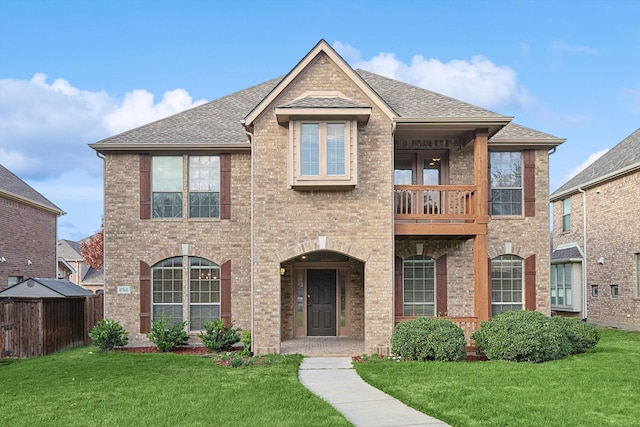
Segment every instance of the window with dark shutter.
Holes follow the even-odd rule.
[[[525,217],[535,217],[535,200],[536,202],[535,193],[535,158],[536,150],[523,150],[524,164],[524,209]]]
[[[140,219],[151,219],[151,156],[148,154],[140,154],[139,157],[140,185]]]
[[[147,333],[151,332],[151,315],[150,270],[151,272],[150,266],[143,261],[140,261],[140,333]]]
[[[439,316],[444,315],[448,315],[447,298],[447,258],[446,254],[445,254],[436,259],[436,295],[437,313],[435,313]]]
[[[231,219],[231,154],[221,154],[220,157],[220,219]]]
[[[223,320],[225,326],[231,326],[231,259],[221,265],[221,305],[220,309],[221,311],[221,317]]]
[[[525,309],[534,311],[536,308],[536,256],[535,254],[525,259]]]

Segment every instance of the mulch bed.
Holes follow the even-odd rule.
[[[180,347],[169,352],[173,354],[196,355],[211,354],[213,352],[206,347],[202,346],[189,346],[185,347]],[[124,347],[118,350],[120,351],[134,353],[160,353],[160,351],[154,346],[141,347],[137,346],[135,347]]]

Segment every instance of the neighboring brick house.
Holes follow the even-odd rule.
[[[554,192],[550,197],[553,207],[553,251],[551,257],[551,309],[562,315],[579,316],[594,324],[640,330],[640,128]]]
[[[353,70],[325,41],[321,41],[286,75],[90,145],[105,158],[105,318],[118,319],[129,332],[130,342],[144,342],[152,320],[164,313],[189,322],[190,332],[197,332],[205,320],[216,316],[252,332],[255,353],[280,352],[281,341],[305,335],[362,338],[364,352],[387,354],[396,322],[417,315],[447,315],[468,329],[501,310],[527,308],[549,314],[549,261],[548,151],[564,140],[511,123],[512,118],[362,70]]]
[[[64,278],[79,286],[95,293],[104,289],[104,277],[102,269],[99,270],[87,264],[82,255],[81,241],[77,242],[62,239],[58,241],[58,253],[59,261],[58,278]]]
[[[57,265],[56,247],[57,235],[57,218],[66,213],[55,205],[7,169],[0,164],[0,290],[4,289],[30,277],[56,277]]]

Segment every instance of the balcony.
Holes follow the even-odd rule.
[[[477,187],[472,185],[396,185],[394,189],[395,217],[395,235],[414,235],[429,236],[440,239],[467,239],[479,234],[486,234],[486,224],[479,223],[479,200],[477,196]]]

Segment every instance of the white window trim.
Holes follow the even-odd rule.
[[[355,187],[357,183],[358,170],[357,137],[357,120],[330,120],[325,118],[316,120],[310,119],[289,121],[289,146],[288,169],[288,183],[290,187],[303,189],[307,187],[315,188],[320,187],[332,188],[339,187]],[[320,174],[311,176],[301,174],[301,127],[302,123],[319,123],[321,128],[320,151]],[[344,124],[345,132],[345,175],[327,175],[326,139],[321,136],[326,135],[326,127],[327,123],[337,123]]]
[[[491,212],[489,212],[490,216],[495,219],[507,219],[524,218],[525,216],[524,196],[525,192],[524,171],[524,152],[521,150],[509,150],[505,151],[489,151],[489,191],[491,199]],[[521,182],[519,187],[494,187],[491,182],[491,152],[500,153],[504,152],[511,153],[520,153],[520,178]],[[520,198],[521,214],[493,214],[493,200],[492,191],[495,190],[520,190]]]

